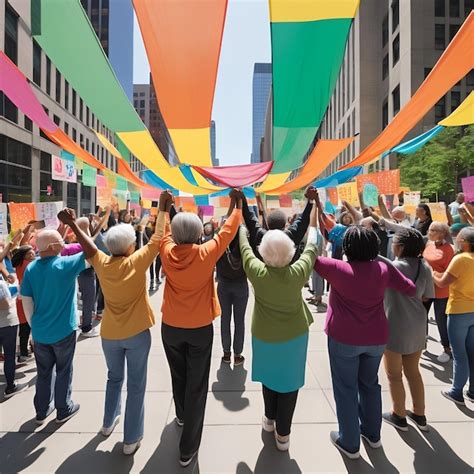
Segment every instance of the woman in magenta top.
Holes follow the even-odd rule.
[[[360,226],[351,226],[346,231],[343,242],[343,250],[348,262],[322,257],[317,258],[313,269],[331,284],[325,330],[327,334],[334,395],[340,432],[331,432],[331,440],[338,449],[351,459],[358,459],[361,435],[372,448],[381,447],[380,436],[382,417],[381,389],[378,383],[378,372],[380,363],[388,337],[389,326],[384,310],[383,302],[385,289],[392,288],[411,296],[415,295],[415,285],[387,261],[378,260],[379,241],[375,232]]]

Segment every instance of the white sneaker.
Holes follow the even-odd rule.
[[[120,416],[117,416],[110,427],[102,427],[101,430],[102,435],[107,437],[110,436],[119,422],[120,420]]]
[[[129,444],[123,444],[123,454],[126,455],[133,455],[140,447],[141,443],[141,439],[137,441],[137,442]]]
[[[270,419],[269,419],[264,415],[262,418],[262,429],[267,432],[273,432],[275,429],[275,421]]]
[[[96,326],[89,331],[87,332],[82,331],[81,334],[84,337],[93,338],[91,337],[96,337],[100,336],[100,330],[98,326]]]
[[[447,352],[443,352],[437,357],[437,361],[441,363],[447,363],[451,358],[451,357]]]
[[[289,435],[285,436],[279,436],[275,429],[275,438],[276,448],[280,451],[288,451],[290,443],[290,437]]]

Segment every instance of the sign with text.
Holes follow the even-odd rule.
[[[354,206],[360,206],[357,187],[357,183],[353,182],[351,183],[347,183],[337,186],[337,190],[340,202],[345,201]]]
[[[378,198],[379,192],[377,186],[371,183],[365,183],[363,189],[363,200],[365,205],[372,207],[377,207],[378,205]]]
[[[433,221],[436,221],[441,222],[446,224],[448,222],[446,212],[446,206],[444,202],[439,202],[435,203],[427,203],[431,211],[431,213]]]
[[[104,207],[109,206],[112,204],[112,189],[108,187],[98,187],[96,188],[97,194],[97,205],[98,205],[104,208]]]
[[[44,220],[46,227],[52,229],[57,229],[59,225],[59,221],[57,218],[57,214],[63,209],[64,205],[63,201],[56,202],[49,202],[35,203],[36,211],[36,220]]]
[[[66,160],[56,156],[52,155],[52,179],[56,180],[69,182],[73,183],[77,183],[77,171],[74,165],[73,161]]]
[[[8,235],[7,214],[7,204],[5,203],[0,203],[0,235],[4,236]]]
[[[8,206],[10,215],[11,227],[12,231],[16,231],[25,227],[31,221],[36,219],[36,209],[34,203],[9,203]]]
[[[390,170],[373,173],[366,174],[357,176],[356,179],[358,192],[362,192],[365,184],[370,183],[374,185],[378,188],[380,194],[391,195],[395,195],[399,193],[400,185],[400,173],[399,169],[395,170]]]

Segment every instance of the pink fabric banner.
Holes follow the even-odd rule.
[[[267,162],[245,165],[215,167],[202,167],[194,166],[192,167],[204,176],[228,187],[241,187],[248,186],[260,181],[263,181],[270,172],[274,162],[272,161]]]
[[[213,216],[214,214],[214,206],[210,205],[201,205],[203,206],[198,206],[199,211],[201,211],[203,216]]]
[[[142,199],[154,201],[155,200],[159,200],[159,199],[161,192],[159,189],[155,188],[148,188],[142,187],[140,191]]]
[[[105,176],[101,175],[97,175],[96,178],[96,186],[99,187],[107,187],[108,185],[107,179]]]
[[[2,51],[0,51],[0,89],[18,108],[22,112],[36,124],[45,131],[52,132],[56,131],[58,127],[51,120],[46,113],[28,83],[26,78]]]

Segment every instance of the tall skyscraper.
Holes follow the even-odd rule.
[[[216,156],[216,124],[214,120],[211,121],[210,134],[210,142],[212,166],[219,166],[219,160]]]
[[[252,122],[252,146],[251,163],[257,163],[261,161],[261,143],[265,133],[265,119],[267,111],[267,107],[272,80],[272,69],[270,63],[255,63],[253,75],[253,91]]]
[[[133,91],[133,9],[131,0],[81,0],[81,3],[88,16],[104,50],[107,55],[117,77],[128,97],[132,101]]]
[[[413,1],[387,0],[364,0],[360,5],[358,14],[352,26],[343,62],[335,90],[318,133],[318,137],[331,139],[351,136],[360,131],[353,143],[329,166],[324,174],[329,175],[354,158],[381,132],[416,91],[429,73],[474,6],[474,0],[419,0]],[[450,114],[474,88],[474,71],[468,75],[452,88],[408,135],[406,140],[432,128],[438,121]],[[367,167],[367,171],[377,171],[396,167],[396,155],[386,157]]]

